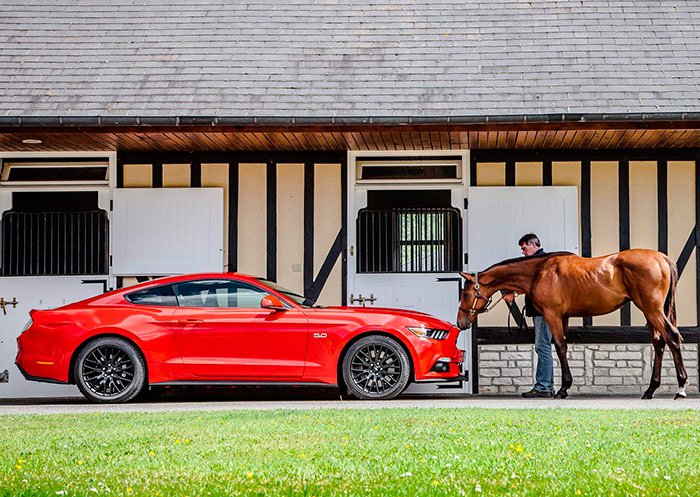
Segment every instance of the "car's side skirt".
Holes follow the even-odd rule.
[[[295,386],[318,387],[324,387],[337,388],[337,384],[333,384],[314,382],[274,381],[259,381],[255,380],[247,381],[234,381],[222,380],[218,381],[206,380],[185,380],[181,381],[170,381],[154,383],[149,383],[150,386],[156,386],[160,387],[165,386],[245,386]]]

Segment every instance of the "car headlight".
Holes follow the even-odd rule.
[[[432,328],[420,327],[408,327],[406,328],[419,337],[440,340],[444,340],[449,334],[449,330],[436,329]]]

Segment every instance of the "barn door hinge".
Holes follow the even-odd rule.
[[[464,264],[467,265],[468,265],[468,253],[464,253]]]
[[[111,254],[109,257],[109,264],[111,268],[113,265],[113,257]]]
[[[468,209],[469,200],[468,198],[464,198],[464,208],[465,210]]]
[[[114,201],[112,200],[110,200],[110,211],[113,211],[114,203]]]

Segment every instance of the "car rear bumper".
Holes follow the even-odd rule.
[[[58,384],[68,384],[68,381],[62,381],[51,378],[33,376],[27,373],[22,367],[19,363],[15,363],[17,367],[26,380],[40,382]]]
[[[68,373],[70,357],[60,351],[59,347],[54,344],[55,339],[31,327],[17,338],[18,353],[15,359],[15,363],[20,371],[27,380],[64,384],[68,383]]]

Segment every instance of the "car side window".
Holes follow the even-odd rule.
[[[262,299],[269,293],[252,285],[232,280],[198,280],[174,284],[180,307],[235,308],[260,308]]]
[[[134,304],[156,306],[177,306],[178,304],[172,285],[164,285],[133,292],[125,295],[126,300]]]

